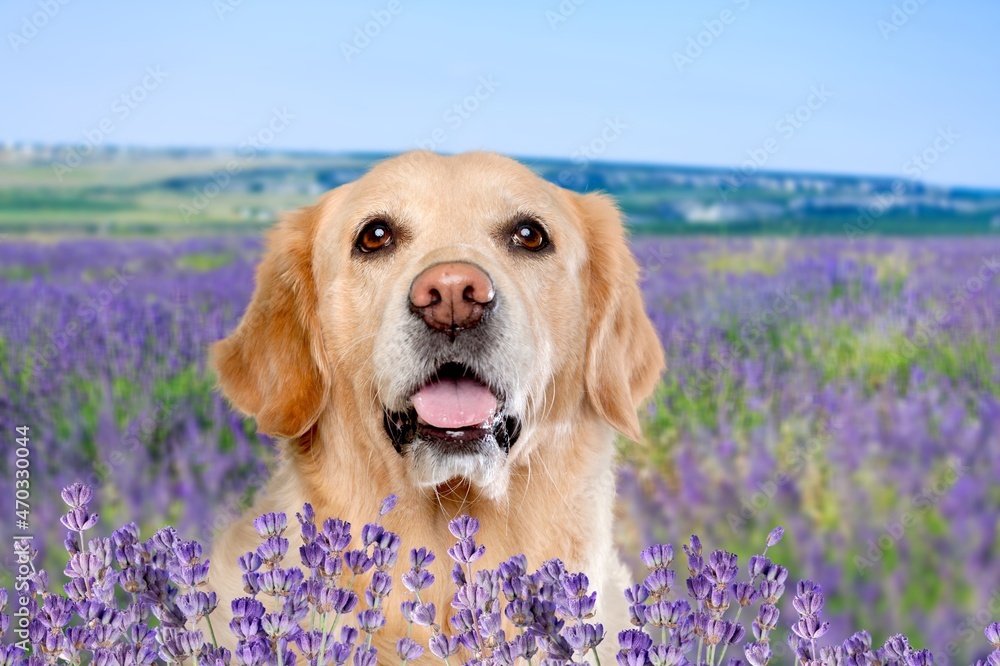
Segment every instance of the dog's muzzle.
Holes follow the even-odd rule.
[[[409,293],[409,310],[426,324],[423,335],[440,351],[442,344],[450,350],[449,359],[436,368],[432,375],[417,383],[410,394],[408,410],[395,412],[385,410],[384,427],[393,445],[401,454],[418,439],[447,453],[473,453],[494,445],[507,453],[520,434],[520,421],[516,416],[506,413],[503,393],[478,376],[462,359],[484,351],[472,348],[481,344],[484,331],[471,331],[488,323],[497,303],[495,287],[487,273],[476,265],[464,262],[444,262],[427,267],[413,280]]]
[[[481,452],[485,448],[495,446],[507,453],[516,442],[521,432],[520,418],[505,412],[505,402],[502,396],[497,397],[487,385],[471,374],[468,368],[457,363],[445,363],[430,380],[417,389],[411,401],[413,405],[408,410],[395,412],[384,410],[384,428],[396,451],[401,454],[418,439],[447,453],[466,454]]]

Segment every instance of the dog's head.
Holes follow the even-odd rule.
[[[364,455],[390,456],[415,485],[436,487],[458,478],[494,494],[504,487],[508,469],[536,447],[560,446],[556,436],[587,419],[600,419],[632,439],[641,436],[635,408],[653,389],[663,366],[662,352],[637,285],[637,267],[625,241],[619,213],[610,199],[598,194],[579,195],[550,184],[512,160],[483,152],[446,157],[420,151],[385,161],[357,181],[328,192],[317,204],[287,216],[274,230],[257,273],[256,292],[238,328],[211,350],[221,389],[237,408],[255,417],[261,432],[292,439],[307,433],[326,412],[363,430]]]

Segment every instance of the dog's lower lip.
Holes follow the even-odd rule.
[[[440,428],[418,421],[417,428],[418,433],[425,437],[444,442],[450,441],[461,442],[470,442],[484,439],[492,433],[492,424],[486,424],[461,428]]]
[[[484,423],[462,428],[439,428],[423,422],[418,417],[414,409],[411,407],[400,412],[384,410],[383,426],[393,446],[400,455],[405,455],[404,450],[416,439],[457,453],[474,451],[474,447],[485,447],[496,446],[507,453],[519,437],[521,429],[520,419],[502,410]]]

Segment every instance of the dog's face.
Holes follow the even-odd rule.
[[[615,206],[599,195],[580,196],[549,184],[512,160],[482,152],[448,157],[415,152],[382,163],[358,181],[329,192],[318,204],[290,216],[277,227],[258,273],[257,291],[238,329],[212,351],[222,389],[237,407],[255,416],[262,432],[294,438],[309,430],[327,409],[363,429],[360,455],[392,456],[412,484],[435,488],[457,479],[469,481],[490,495],[502,494],[510,469],[537,446],[559,446],[535,435],[548,425],[550,434],[569,431],[574,423],[592,413],[631,437],[639,436],[635,407],[651,390],[662,368],[662,354],[636,285],[636,267],[625,243]]]

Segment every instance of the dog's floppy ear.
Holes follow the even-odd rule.
[[[319,320],[316,310],[317,300],[316,287],[312,269],[312,246],[321,206],[317,205],[288,214],[270,233],[263,258],[257,270],[255,291],[239,325],[230,335],[212,346],[210,356],[222,392],[237,409],[254,417],[261,432],[278,437],[292,438],[301,435],[314,424],[326,402],[329,389],[328,369],[324,359]]]
[[[637,442],[642,435],[636,409],[653,391],[665,366],[662,347],[654,328],[646,313],[638,283],[638,267],[626,242],[620,213],[611,199],[601,194],[575,195],[588,242],[587,273],[589,277],[589,292],[585,297],[589,304],[589,314],[585,377],[585,385],[590,402],[601,417],[617,430]]]

